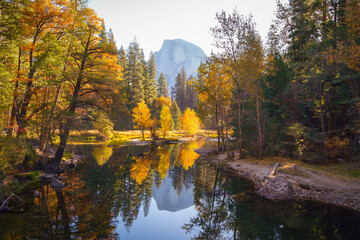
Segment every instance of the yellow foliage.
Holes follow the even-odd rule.
[[[140,184],[145,180],[148,175],[150,168],[150,160],[146,158],[139,157],[135,157],[134,155],[133,159],[135,160],[135,163],[133,163],[130,171],[130,176],[139,184]]]
[[[346,157],[348,152],[349,143],[349,139],[348,138],[340,139],[340,138],[336,136],[330,139],[325,139],[324,144],[325,149],[327,150],[327,153],[326,153],[329,158],[342,157]]]
[[[157,169],[161,178],[161,179],[165,178],[169,169],[170,163],[170,152],[165,150],[164,152],[161,152],[160,158],[158,163],[158,167]]]
[[[157,98],[156,98],[155,102],[157,107],[162,106],[168,106],[170,109],[171,105],[171,101],[170,98],[164,97],[165,96],[161,96]]]
[[[200,129],[201,125],[201,121],[197,116],[194,110],[187,108],[184,112],[182,117],[181,119],[182,129],[186,131],[189,135],[193,135],[197,133]]]
[[[137,125],[133,126],[138,129],[144,129],[148,127],[149,127],[150,121],[149,121],[151,116],[150,111],[150,110],[143,99],[133,110],[133,114],[132,115],[134,119],[135,124]]]
[[[101,146],[93,148],[92,154],[96,161],[99,166],[102,166],[109,160],[113,153],[113,149],[108,147],[104,145]]]
[[[164,139],[166,137],[166,133],[171,130],[172,118],[170,111],[170,109],[167,105],[163,105],[160,116],[161,131],[162,131]]]

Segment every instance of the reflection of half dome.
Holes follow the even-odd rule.
[[[152,195],[156,202],[158,210],[165,210],[171,212],[176,212],[190,207],[194,205],[193,203],[194,199],[193,192],[193,185],[187,188],[183,188],[179,196],[172,184],[172,178],[168,175],[163,181],[158,190],[154,184],[153,191]]]

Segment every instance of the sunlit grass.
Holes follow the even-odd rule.
[[[106,144],[110,146],[120,146],[130,142],[143,141],[142,133],[141,130],[115,131],[114,130],[114,135],[111,139],[107,141],[101,140],[100,133],[96,130],[87,130],[79,131],[75,130],[70,132],[67,144],[72,145],[93,145]],[[213,130],[201,130],[195,135],[190,137],[185,131],[178,130],[174,131],[170,131],[167,135],[165,139],[162,139],[160,133],[158,134],[161,140],[172,141],[187,140],[196,139],[202,137],[208,137],[212,138],[217,137],[217,132]],[[144,133],[145,141],[154,141],[151,137],[150,131],[145,130]],[[53,144],[58,145],[60,141],[59,137],[56,134],[53,138]]]

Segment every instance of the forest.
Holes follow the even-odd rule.
[[[261,37],[251,15],[245,16],[235,10],[229,14],[222,10],[216,14],[217,25],[210,29],[216,50],[199,67],[197,76],[188,76],[184,67],[178,74],[174,88],[169,89],[163,73],[157,79],[154,53],[147,60],[136,38],[126,48],[117,46],[112,30],[107,30],[105,22],[87,4],[86,0],[4,0],[0,5],[0,180],[20,171],[30,171],[37,166],[42,154],[51,148],[55,150],[53,158],[48,159],[46,170],[58,173],[69,139],[76,133],[95,132],[96,141],[115,143],[119,137],[116,131],[141,130],[140,140],[154,140],[170,138],[170,132],[183,131],[190,137],[196,135],[200,128],[215,131],[218,151],[226,151],[229,159],[232,151],[237,152],[239,159],[251,156],[260,159],[270,156],[282,156],[314,163],[325,163],[341,161],[359,161],[360,141],[360,6],[359,0],[291,0],[287,3],[277,2],[276,18],[270,28],[266,42]]]

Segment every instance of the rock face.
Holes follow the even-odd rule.
[[[155,61],[157,69],[157,79],[162,71],[168,83],[168,89],[170,93],[171,87],[174,86],[176,76],[180,71],[183,65],[184,66],[188,75],[192,74],[195,78],[197,75],[196,71],[201,61],[205,61],[206,56],[201,48],[191,43],[181,39],[176,39],[172,40],[164,40],[163,44],[161,48],[158,52],[155,52]]]

